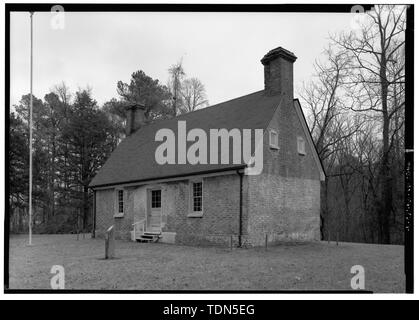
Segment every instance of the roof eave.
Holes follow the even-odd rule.
[[[202,175],[215,173],[220,172],[231,171],[243,169],[247,167],[244,163],[243,165],[239,165],[218,169],[198,171],[194,172],[176,175],[172,175],[161,177],[156,177],[144,179],[133,180],[125,181],[114,183],[108,183],[92,185],[88,185],[90,189],[94,189],[108,187],[118,186],[128,184],[133,184],[137,183],[139,184],[156,181],[157,180],[167,179],[186,178],[192,176]]]

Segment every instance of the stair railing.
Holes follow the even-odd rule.
[[[134,223],[133,224],[133,230],[134,242],[136,239],[136,233],[140,231],[144,234],[145,228],[145,223],[146,219],[143,219],[138,221]]]

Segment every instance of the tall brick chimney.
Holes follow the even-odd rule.
[[[265,90],[267,94],[274,95],[282,95],[287,100],[294,98],[293,89],[293,64],[297,58],[293,53],[281,47],[279,47],[269,51],[261,60],[261,61],[264,66],[264,74]]]
[[[126,120],[126,135],[128,136],[135,132],[136,131],[145,124],[146,120],[145,115],[145,106],[140,104],[132,104],[125,107],[127,119]]]

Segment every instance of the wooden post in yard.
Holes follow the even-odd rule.
[[[265,251],[267,251],[268,247],[268,234],[265,234]]]
[[[115,254],[115,240],[114,227],[113,225],[106,231],[105,240],[105,259],[110,259],[114,258]]]
[[[233,248],[233,235],[231,235],[230,238],[230,249],[232,252]]]
[[[79,213],[77,209],[77,213],[76,228],[76,238],[78,242],[79,239]]]
[[[339,244],[339,231],[337,231],[336,242],[336,246],[340,245]]]

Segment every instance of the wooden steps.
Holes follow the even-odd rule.
[[[161,232],[153,231],[147,231],[137,236],[136,239],[137,242],[145,242],[147,243],[156,242],[160,239],[161,235]]]

